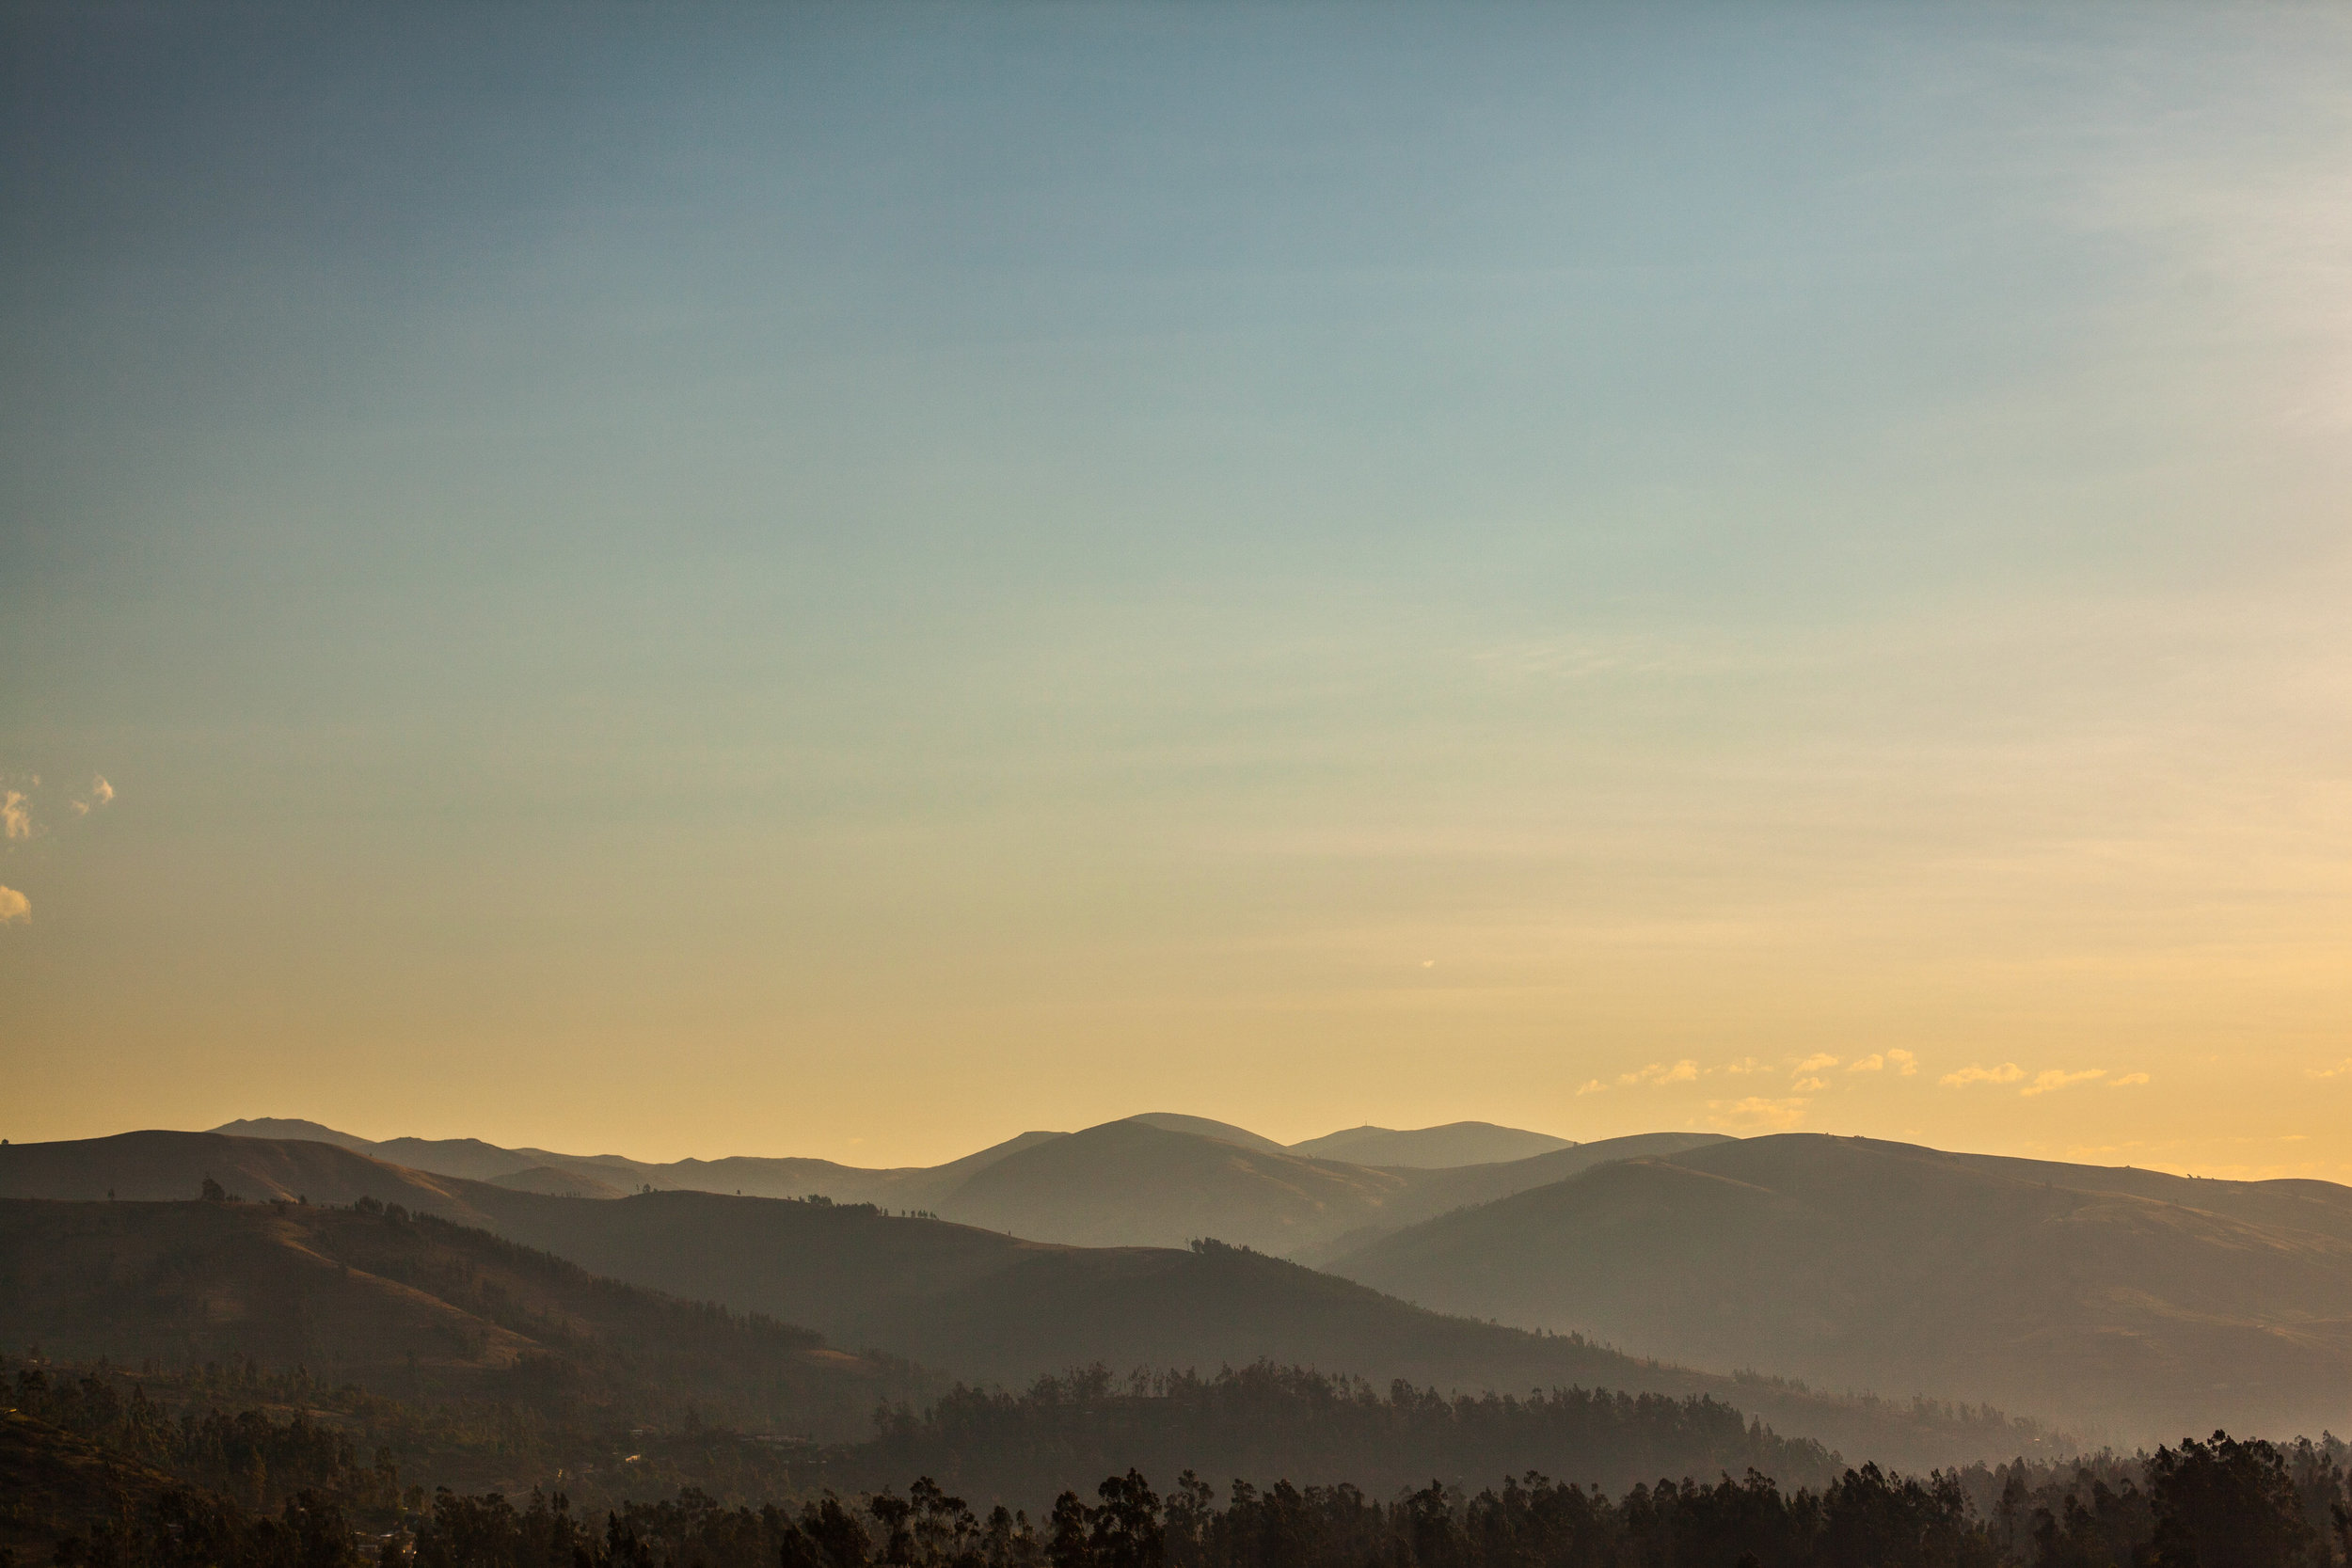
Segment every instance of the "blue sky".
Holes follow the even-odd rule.
[[[1673,6],[14,8],[6,47],[0,760],[29,824],[0,849],[8,1051],[38,1069],[16,1137],[304,1114],[372,1133],[465,1132],[551,1147],[928,1161],[1036,1125],[1178,1107],[1301,1138],[1352,1121],[1514,1120],[1578,1137],[1672,1124],[1849,1131],[2202,1169],[2352,1171],[2352,985],[2345,508],[2352,369],[2352,23],[2324,7]]]

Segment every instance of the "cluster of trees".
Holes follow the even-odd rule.
[[[87,1374],[55,1378],[42,1366],[25,1365],[15,1370],[11,1403],[23,1413],[257,1509],[271,1510],[307,1494],[314,1502],[386,1513],[403,1501],[397,1468],[388,1449],[377,1449],[371,1463],[363,1460],[349,1435],[315,1422],[301,1410],[279,1421],[262,1409],[183,1411],[176,1420],[135,1384],[126,1398],[105,1378]],[[411,1488],[410,1501],[421,1506],[421,1488]]]
[[[1789,1484],[1822,1484],[1839,1474],[1839,1461],[1817,1441],[1782,1437],[1715,1399],[1567,1388],[1514,1396],[1449,1396],[1399,1380],[1382,1391],[1362,1381],[1264,1362],[1203,1377],[1190,1371],[1115,1377],[1102,1366],[1039,1381],[1018,1393],[957,1386],[919,1417],[905,1406],[882,1412],[877,1437],[832,1462],[828,1478],[842,1486],[867,1487],[912,1474],[930,1474],[956,1489],[1042,1506],[1075,1475],[1141,1470],[1165,1476],[1188,1467],[1217,1475],[1355,1483],[1380,1496],[1436,1478],[1454,1486],[1536,1465],[1551,1473],[1618,1488],[1661,1475],[1767,1473]]]

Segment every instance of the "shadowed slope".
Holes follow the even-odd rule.
[[[1346,1275],[1440,1309],[1489,1315],[1530,1325],[1577,1326],[1654,1354],[1714,1365],[1764,1366],[1843,1386],[1968,1389],[1972,1396],[2115,1423],[2130,1436],[2217,1423],[2311,1431],[2352,1419],[2352,1243],[2320,1230],[2253,1223],[2195,1205],[2212,1184],[2141,1175],[2133,1184],[2171,1193],[2171,1199],[2110,1189],[2101,1169],[1997,1161],[1857,1139],[1791,1134],[1716,1145],[1665,1157],[1614,1164],[1384,1238],[1332,1265]],[[2244,1192],[2224,1195],[2244,1211],[2335,1213],[2352,1192]]]

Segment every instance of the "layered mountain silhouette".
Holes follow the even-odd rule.
[[[2342,1430],[2352,1420],[2352,1189],[2316,1181],[2213,1182],[2148,1172],[1955,1154],[1870,1140],[1788,1133],[1614,1163],[1383,1237],[1330,1263],[1334,1271],[1430,1307],[1597,1335],[1640,1353],[1706,1365],[1763,1367],[1839,1386],[1953,1389],[2021,1408],[2096,1422],[2127,1442],[2225,1424],[2276,1432]]]
[[[1663,1133],[1582,1145],[1478,1122],[1408,1132],[1363,1128],[1291,1148],[1228,1123],[1162,1111],[1072,1132],[1031,1132],[939,1166],[864,1169],[814,1159],[739,1157],[650,1164],[612,1155],[570,1156],[536,1148],[504,1149],[471,1139],[368,1141],[304,1121],[255,1120],[227,1124],[221,1133],[278,1139],[311,1139],[423,1171],[550,1195],[610,1198],[650,1188],[774,1197],[827,1196],[836,1202],[920,1211],[1033,1239],[1086,1245],[1180,1246],[1207,1236],[1310,1262],[1446,1211],[1551,1181],[1596,1163],[1719,1141],[1716,1134]],[[1364,1158],[1303,1152],[1334,1140],[1364,1146]],[[1388,1165],[1369,1156],[1384,1149],[1409,1155]],[[1468,1158],[1486,1150],[1506,1150],[1508,1158],[1482,1161]]]
[[[901,1218],[873,1207],[673,1190],[591,1200],[480,1181],[405,1169],[330,1144],[163,1132],[0,1149],[0,1196],[190,1199],[205,1176],[250,1198],[394,1201],[486,1229],[645,1288],[761,1312],[963,1375],[1014,1380],[1097,1359],[1118,1368],[1281,1361],[1452,1387],[1525,1387],[1561,1380],[1724,1396],[1847,1450],[1894,1458],[1884,1441],[1857,1445],[1824,1414],[1770,1402],[1801,1390],[1681,1371],[1751,1370],[1834,1389],[1990,1401],[2130,1443],[2217,1423],[2281,1432],[2352,1426],[2352,1189],[2314,1181],[2220,1182],[1804,1134],[1730,1141],[1679,1133],[1583,1145],[1498,1164],[1420,1171],[1317,1160],[1128,1120],[967,1161],[933,1219]],[[1133,1245],[1133,1238],[1254,1245]],[[1327,1274],[1263,1254],[1313,1259],[1321,1248]]]

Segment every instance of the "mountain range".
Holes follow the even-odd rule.
[[[2281,1433],[2352,1427],[2352,1189],[2317,1181],[2216,1181],[1804,1133],[1735,1140],[1677,1132],[1579,1145],[1516,1161],[1437,1169],[1354,1164],[1139,1118],[1001,1145],[943,1168],[933,1219],[824,1197],[794,1201],[675,1188],[596,1201],[419,1170],[324,1143],[161,1132],[0,1149],[0,1196],[192,1198],[203,1175],[252,1198],[395,1201],[526,1243],[612,1278],[806,1325],[837,1344],[907,1356],[956,1376],[1012,1381],[1095,1360],[1121,1370],[1279,1361],[1454,1388],[1521,1388],[1561,1381],[1730,1398],[1791,1431],[1892,1461],[1902,1436],[1837,1428],[1853,1402],[1816,1402],[1809,1387],[1987,1402],[2128,1445],[2224,1425]]]
[[[628,1285],[794,1323],[879,1367],[903,1357],[952,1377],[1009,1384],[1097,1362],[1113,1370],[1242,1368],[1262,1360],[1469,1392],[1576,1386],[1718,1399],[1832,1448],[1917,1466],[2012,1452],[2038,1435],[1990,1414],[1848,1399],[1629,1357],[1581,1337],[1544,1334],[1422,1310],[1344,1279],[1235,1246],[1090,1248],[1047,1243],[942,1220],[886,1214],[869,1206],[672,1191],[607,1201],[554,1197],[402,1168],[330,1146],[156,1132],[0,1151],[0,1344],[34,1341],[120,1357],[156,1354],[159,1333],[186,1335],[186,1352],[243,1347],[241,1323],[267,1340],[261,1303],[283,1291],[244,1270],[259,1245],[182,1248],[165,1279],[205,1268],[225,1272],[217,1321],[157,1286],[163,1325],[105,1338],[103,1313],[86,1317],[73,1280],[112,1299],[146,1274],[108,1275],[113,1215],[144,1212],[152,1227],[184,1223],[199,1240],[221,1212],[262,1217],[266,1235],[341,1265],[341,1255],[305,1240],[324,1202],[397,1205],[454,1220]],[[249,1201],[214,1204],[186,1200],[208,1175]],[[367,1321],[303,1296],[309,1324]],[[415,1348],[397,1335],[387,1340],[396,1361]],[[273,1187],[292,1175],[310,1185],[282,1195]]]
[[[738,1157],[653,1164],[615,1155],[574,1156],[538,1148],[504,1148],[474,1140],[363,1139],[312,1122],[271,1118],[233,1122],[213,1131],[226,1135],[326,1143],[414,1169],[525,1192],[610,1199],[647,1188],[773,1197],[822,1196],[834,1201],[924,1212],[1029,1238],[1085,1245],[1183,1245],[1203,1235],[1308,1261],[1452,1209],[1558,1180],[1593,1163],[1719,1141],[1716,1134],[1667,1133],[1584,1144],[1475,1121],[1421,1130],[1355,1129],[1290,1148],[1228,1123],[1171,1113],[1148,1113],[1074,1132],[1030,1132],[937,1166],[866,1169],[814,1159]]]

